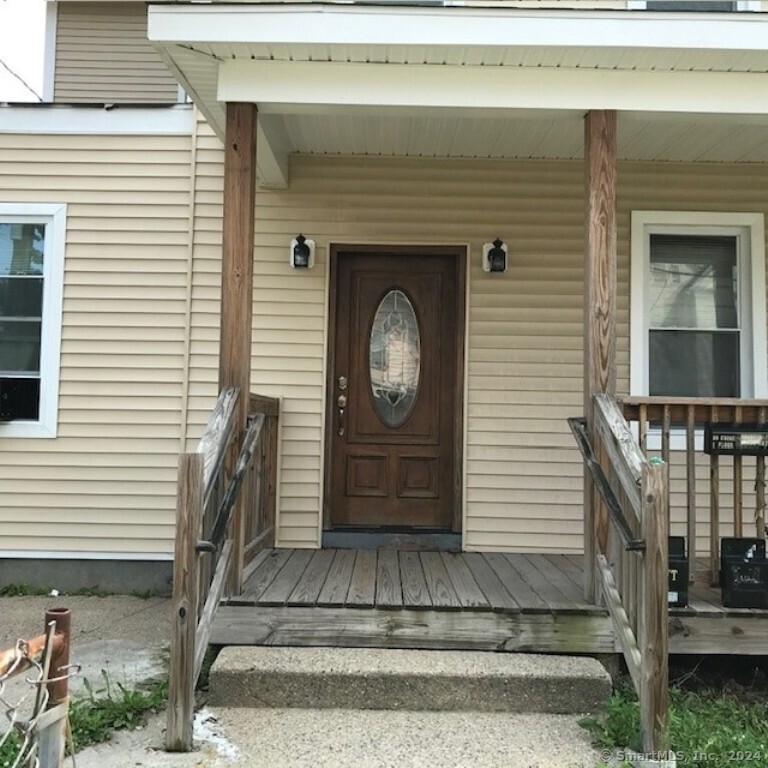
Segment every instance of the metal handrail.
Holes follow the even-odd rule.
[[[623,543],[625,550],[639,552],[645,551],[646,547],[645,541],[634,536],[617,498],[596,458],[586,430],[586,420],[582,417],[572,417],[567,420],[589,471]]]

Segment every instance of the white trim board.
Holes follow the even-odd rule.
[[[192,44],[215,41],[219,43],[274,43],[293,45],[468,46],[483,48],[526,46],[569,48],[671,48],[684,50],[741,51],[765,51],[765,24],[768,19],[761,14],[697,14],[695,26],[689,14],[650,13],[641,15],[618,11],[555,11],[520,9],[385,7],[326,5],[285,5],[277,12],[273,6],[229,5],[196,5],[179,6],[157,5],[149,6],[148,35],[151,42]]]
[[[608,109],[671,113],[768,114],[768,101],[755,98],[764,87],[765,75],[756,73],[671,72],[460,66],[244,60],[233,60],[219,64],[218,101],[241,101],[258,103],[260,114],[291,112],[291,105],[302,105],[301,112],[330,113],[357,108],[484,110],[531,109],[560,110]]]
[[[194,111],[191,105],[176,105],[165,107],[122,107],[86,106],[70,107],[54,105],[38,106],[0,106],[0,133],[40,134],[117,135],[191,135],[194,124]]]
[[[54,99],[55,65],[57,30],[58,4],[49,2],[46,7],[45,30],[44,59],[43,90],[41,95],[43,102],[52,102]]]

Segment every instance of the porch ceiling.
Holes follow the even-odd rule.
[[[223,136],[225,100],[254,100],[259,108],[259,174],[263,184],[287,184],[287,155],[293,153],[510,158],[581,158],[584,110],[595,108],[619,108],[619,159],[768,163],[768,110],[761,96],[768,81],[768,15],[668,14],[617,12],[532,12],[519,9],[422,8],[321,5],[194,5],[150,6],[149,35],[156,48],[218,133]]]

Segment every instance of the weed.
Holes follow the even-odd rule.
[[[670,692],[669,727],[670,749],[678,754],[677,766],[689,768],[724,768],[739,764],[747,764],[752,768],[768,768],[768,704],[764,701],[747,701],[732,694],[707,690],[692,692],[673,687]],[[631,684],[621,684],[606,704],[605,709],[598,718],[584,718],[579,724],[591,731],[596,745],[602,748],[627,749],[640,752],[639,734],[640,726],[639,706]]]
[[[0,768],[8,768],[14,764],[21,746],[21,740],[16,732],[11,732],[0,748]]]
[[[55,591],[55,596],[62,595],[92,597],[105,597],[123,593],[102,589],[97,585],[85,586],[64,590],[55,590],[50,586],[38,586],[25,583],[13,583],[0,587],[0,597],[41,596],[52,595]],[[130,596],[145,600],[163,595],[160,591],[152,589],[130,591]]]
[[[167,679],[154,680],[143,688],[131,688],[118,683],[113,683],[106,672],[102,671],[104,687],[96,691],[87,679],[83,682],[88,693],[85,697],[74,699],[70,706],[70,722],[76,752],[88,745],[99,743],[109,739],[112,730],[127,729],[132,730],[145,724],[147,715],[158,711],[165,707],[167,696]]]
[[[106,672],[102,670],[103,687],[95,690],[88,680],[84,681],[87,693],[83,696],[73,698],[70,703],[69,715],[75,753],[85,747],[108,740],[114,730],[125,729],[132,730],[145,724],[148,715],[164,709],[167,699],[167,679],[157,679],[139,688],[131,688],[112,681]],[[7,768],[15,763],[21,743],[18,733],[13,732],[0,748],[0,768]]]
[[[0,597],[38,596],[51,594],[51,586],[36,586],[23,583],[12,583],[0,587]]]
[[[72,590],[61,591],[55,590],[50,586],[31,585],[26,583],[13,583],[0,587],[0,597],[43,596],[49,596],[55,593],[55,596],[63,595],[80,596],[89,596],[104,597],[114,593],[101,589],[97,585],[77,588]]]
[[[79,597],[108,597],[115,594],[106,589],[101,589],[97,583],[90,587],[79,587],[76,589],[69,589],[62,593],[64,594],[69,595],[76,595]]]
[[[131,591],[130,595],[139,599],[148,600],[159,595],[158,590],[148,589],[143,590],[135,590]]]

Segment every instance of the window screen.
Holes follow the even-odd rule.
[[[740,396],[740,334],[737,238],[732,236],[711,236],[655,234],[650,236],[649,310],[649,393],[653,395],[682,396],[736,397]]]

